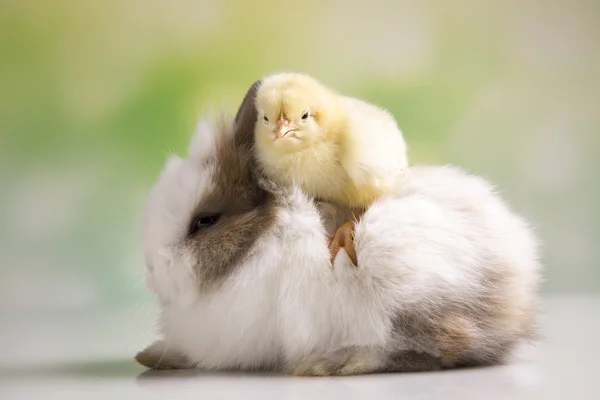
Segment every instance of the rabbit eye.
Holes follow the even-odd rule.
[[[220,216],[221,215],[204,215],[197,217],[192,225],[190,234],[193,234],[199,231],[207,228],[217,222]]]

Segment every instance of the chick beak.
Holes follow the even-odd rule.
[[[282,119],[280,119],[277,124],[275,133],[277,139],[281,139],[282,138],[286,135],[289,130],[289,121]]]

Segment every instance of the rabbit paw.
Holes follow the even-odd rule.
[[[357,255],[354,246],[354,234],[355,222],[354,220],[350,220],[338,228],[333,237],[331,238],[328,246],[330,251],[332,264],[333,263],[339,250],[343,248],[354,265],[358,265],[357,260]]]
[[[442,364],[440,359],[431,355],[414,351],[399,351],[390,353],[378,348],[360,348],[350,347],[333,353],[312,363],[301,364],[292,370],[293,375],[300,376],[343,376],[360,375],[381,372],[411,372],[434,371],[442,369]]]
[[[299,376],[345,376],[360,375],[374,372],[367,364],[360,362],[350,362],[340,365],[338,365],[324,361],[312,364],[303,364],[295,368],[292,375]]]
[[[135,360],[141,365],[151,369],[165,370],[178,369],[189,369],[194,367],[194,363],[190,361],[187,357],[168,349],[165,342],[163,340],[159,340],[140,352],[135,356]]]
[[[338,369],[334,365],[326,362],[319,362],[312,364],[302,364],[293,369],[293,375],[298,376],[328,376],[335,375],[335,371]]]
[[[337,351],[315,362],[302,364],[293,369],[293,375],[298,376],[342,376],[359,375],[371,373],[379,371],[385,366],[386,355],[381,350],[370,348],[356,348],[352,347]]]

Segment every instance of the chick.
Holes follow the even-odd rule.
[[[351,209],[363,210],[379,197],[391,193],[401,184],[408,164],[404,138],[393,117],[389,112],[360,100],[340,95],[308,75],[292,73],[282,73],[265,78],[256,95],[255,99],[258,119],[255,129],[256,154],[258,161],[265,173],[279,184],[288,185],[297,184],[310,195],[320,200]],[[343,225],[346,232],[338,232],[335,237],[348,238],[347,230],[354,228],[352,223]],[[329,246],[340,246],[339,240]]]
[[[408,164],[405,141],[392,115],[386,111],[363,101],[339,95],[310,76],[292,73],[272,75],[265,79],[257,92],[256,101],[258,116],[255,132],[257,159],[267,175],[280,184],[297,184],[315,198],[349,208],[365,208],[376,199],[394,190],[401,182]]]

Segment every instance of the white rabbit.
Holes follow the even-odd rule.
[[[419,371],[503,362],[519,342],[529,339],[534,329],[541,269],[538,261],[536,240],[527,224],[509,209],[485,181],[450,167],[415,167],[399,194],[375,202],[356,225],[354,241],[358,262],[354,266],[343,250],[339,252],[332,266],[327,245],[328,236],[316,203],[297,189],[274,189],[255,177],[251,138],[256,117],[252,100],[259,81],[249,91],[235,120],[202,121],[193,139],[188,159],[171,158],[150,195],[146,212],[143,239],[149,287],[156,293],[161,305],[160,325],[163,338],[135,356],[139,363],[151,368],[268,369],[303,375],[346,375],[390,371]]]

